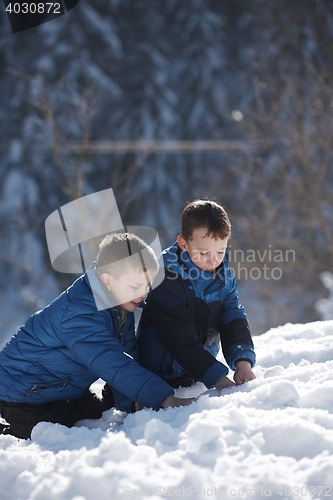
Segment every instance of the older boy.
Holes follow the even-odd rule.
[[[129,412],[134,410],[134,402],[156,409],[164,407],[190,404],[194,399],[175,399],[173,389],[165,382],[139,365],[134,332],[134,311],[145,296],[153,275],[157,272],[158,265],[154,252],[139,238],[128,233],[120,233],[107,236],[102,242],[96,262],[64,292],[48,306],[31,316],[13,337],[0,353],[0,403],[1,415],[11,425],[2,431],[25,439],[30,437],[32,428],[40,421],[59,423],[71,427],[79,420],[89,418],[98,418],[109,406],[89,390],[89,386],[100,377],[111,387],[116,408]],[[129,252],[138,258],[121,260]]]
[[[147,300],[147,307],[143,310],[137,334],[139,352],[142,365],[158,375],[174,387],[191,385],[197,381],[202,381],[208,389],[214,386],[219,390],[236,384],[238,385],[255,378],[251,369],[255,363],[255,355],[247,318],[243,308],[239,303],[235,280],[228,266],[229,258],[226,250],[231,230],[230,222],[223,207],[212,201],[197,200],[191,203],[184,209],[181,222],[181,234],[173,245],[162,253],[165,269],[165,279],[161,285],[149,293]],[[216,360],[220,345],[220,340],[225,358],[230,368],[235,371],[234,382],[227,377],[228,369],[224,364]]]

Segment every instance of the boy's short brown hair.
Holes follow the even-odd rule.
[[[180,235],[187,241],[191,240],[194,229],[207,228],[207,232],[206,237],[211,235],[216,239],[224,239],[231,235],[231,224],[227,214],[223,207],[216,202],[208,200],[195,200],[187,205],[184,210],[181,217],[181,231]]]
[[[151,271],[155,274],[159,267],[156,256],[152,248],[136,235],[127,233],[115,233],[105,236],[100,245],[95,268],[101,272],[108,272],[110,268],[110,274],[117,279],[131,271],[137,271],[142,272]],[[128,261],[123,260],[136,254],[139,258]]]

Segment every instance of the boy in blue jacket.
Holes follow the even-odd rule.
[[[145,297],[152,279],[158,268],[158,262],[152,249],[136,236],[128,233],[116,233],[105,237],[101,243],[97,261],[65,291],[49,305],[32,315],[11,339],[0,353],[0,405],[1,415],[10,426],[2,424],[2,432],[26,439],[30,437],[32,429],[38,422],[44,421],[62,424],[71,428],[79,419],[100,418],[103,411],[114,405],[118,409],[129,412],[135,411],[135,405],[150,407],[157,410],[161,407],[188,405],[195,399],[181,399],[174,397],[174,390],[157,376],[140,366],[134,331],[134,311]],[[88,387],[100,377],[107,382],[109,403],[98,398]],[[129,251],[130,258],[125,258]]]
[[[142,365],[162,378],[174,387],[191,385],[198,381],[202,381],[208,389],[214,386],[218,390],[245,382],[256,378],[251,369],[255,363],[255,355],[247,318],[243,308],[239,303],[235,279],[228,266],[229,258],[226,250],[231,231],[231,225],[224,208],[214,201],[197,200],[189,204],[182,213],[181,226],[181,233],[176,242],[162,253],[165,269],[165,278],[161,285],[149,293],[147,300],[147,307],[143,310],[137,333],[138,347]],[[216,360],[221,342],[225,358],[230,368],[235,371],[234,382],[227,377],[229,370],[224,364]]]

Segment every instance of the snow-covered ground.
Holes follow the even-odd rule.
[[[103,500],[145,498],[222,498],[323,499],[333,497],[333,320],[299,325],[287,324],[254,338],[258,362],[254,371],[258,379],[241,386],[223,390],[220,396],[212,389],[188,407],[155,411],[146,410],[126,416],[120,412],[107,411],[99,421],[86,421],[71,429],[59,425],[41,423],[33,430],[32,441],[19,440],[11,436],[0,436],[0,500]],[[191,388],[178,390],[178,395],[198,395],[206,390],[201,383]],[[97,392],[101,390],[101,380],[93,385]]]

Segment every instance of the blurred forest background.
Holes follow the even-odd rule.
[[[54,210],[77,198],[112,186],[124,224],[153,226],[158,230],[163,247],[171,246],[179,233],[181,212],[188,201],[205,197],[218,201],[226,208],[233,226],[233,236],[230,242],[231,267],[235,269],[241,301],[246,308],[254,335],[286,322],[305,322],[321,318],[316,302],[329,294],[320,279],[321,272],[333,272],[333,161],[332,154],[333,132],[333,2],[326,0],[188,0],[81,0],[76,8],[57,20],[14,35],[2,4],[0,10],[0,274],[0,341],[14,333],[30,314],[44,306],[74,280],[75,276],[57,273],[52,270],[45,239],[45,219]],[[182,141],[176,151],[145,147],[102,152],[91,146],[96,140],[111,145],[116,141]],[[216,141],[217,150],[205,144],[200,141]]]

